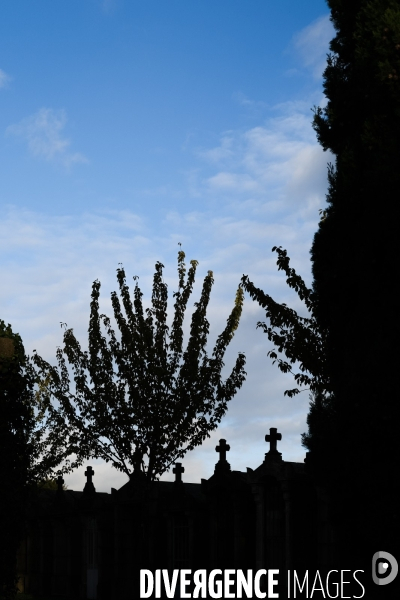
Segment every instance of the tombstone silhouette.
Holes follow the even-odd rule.
[[[175,475],[175,483],[179,484],[182,483],[182,474],[183,474],[185,470],[182,466],[182,463],[176,462],[174,467],[173,472]]]
[[[215,449],[219,454],[219,461],[216,463],[214,472],[215,474],[228,473],[231,471],[231,467],[226,458],[226,453],[230,450],[230,446],[227,444],[225,439],[220,439],[219,444]]]
[[[85,484],[83,492],[87,494],[90,493],[95,493],[96,491],[93,483],[92,480],[93,475],[95,474],[92,467],[88,466],[86,472],[85,470],[85,475],[87,479],[86,483]]]
[[[265,454],[265,459],[269,460],[273,459],[274,460],[282,460],[282,455],[277,449],[277,441],[280,441],[282,438],[282,434],[277,432],[277,428],[270,428],[270,434],[265,435],[265,441],[270,443],[270,448],[269,452]]]

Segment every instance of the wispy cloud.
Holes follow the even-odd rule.
[[[233,157],[233,149],[234,137],[228,132],[221,137],[219,146],[214,148],[203,151],[198,152],[198,155],[213,164],[219,163],[224,160]]]
[[[87,163],[88,159],[83,154],[70,151],[70,140],[62,135],[67,122],[67,117],[64,110],[56,110],[49,108],[41,108],[38,112],[24,119],[18,123],[9,126],[6,131],[6,135],[14,135],[26,141],[30,152],[34,157],[51,162],[61,163],[66,167],[70,167],[76,163]]]
[[[329,51],[329,42],[334,37],[335,33],[333,26],[329,18],[329,14],[319,18],[295,35],[292,42],[295,50],[305,67],[311,69],[315,79],[320,79],[326,65],[326,56]]]
[[[11,79],[11,78],[6,72],[1,69],[0,70],[0,89],[2,88],[6,88],[8,85]]]
[[[241,106],[245,108],[255,117],[261,115],[261,113],[270,108],[266,102],[259,100],[254,100],[249,98],[244,94],[240,90],[232,95],[233,100]]]
[[[279,106],[274,109],[278,116],[270,118],[262,125],[243,131],[232,131],[222,134],[220,144],[210,149],[197,152],[197,156],[205,163],[204,172],[197,177],[198,193],[206,194],[240,202],[248,207],[263,206],[264,214],[269,213],[272,218],[276,218],[277,214],[288,214],[299,217],[297,210],[301,208],[303,219],[313,218],[313,213],[325,204],[324,190],[326,190],[327,172],[326,165],[331,158],[318,144],[311,126],[311,115],[310,106],[314,103],[310,100],[305,106],[292,103]]]
[[[101,7],[103,12],[107,14],[115,10],[117,4],[117,0],[102,0],[101,3]]]

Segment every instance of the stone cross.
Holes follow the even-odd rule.
[[[269,452],[273,454],[277,452],[277,441],[279,441],[283,438],[281,433],[277,433],[277,428],[270,428],[270,434],[265,436],[265,440],[266,442],[270,442],[270,450]]]
[[[215,449],[220,455],[219,461],[222,462],[226,462],[226,452],[230,450],[230,446],[227,444],[225,439],[219,439],[219,444]]]
[[[90,486],[91,483],[93,486],[92,479],[93,475],[95,474],[91,466],[88,466],[86,472],[85,470],[85,475],[87,478],[87,482]]]
[[[182,466],[182,463],[175,463],[175,468],[174,466],[173,472],[175,475],[175,482],[179,482],[178,483],[182,482],[182,472],[183,474],[185,470]]]
[[[85,476],[87,477],[87,481],[84,487],[84,491],[87,492],[95,492],[95,489],[92,480],[93,475],[95,474],[91,466],[88,466],[86,471],[85,472]]]
[[[226,459],[226,453],[230,450],[230,446],[227,444],[225,439],[220,439],[219,444],[215,449],[219,454],[219,460],[215,466],[214,473],[220,475],[229,473],[231,469],[229,464]]]

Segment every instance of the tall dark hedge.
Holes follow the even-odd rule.
[[[1,487],[0,536],[0,595],[9,598],[13,597],[16,580],[16,553],[24,532],[25,510],[27,494],[27,482],[29,475],[32,457],[29,441],[29,435],[34,426],[34,417],[32,408],[33,380],[24,370],[26,360],[23,344],[19,335],[13,333],[10,325],[6,326],[0,319],[0,475]]]
[[[400,0],[328,0],[336,35],[330,46],[331,52],[324,75],[324,88],[328,101],[324,109],[315,109],[314,127],[321,145],[335,154],[335,163],[329,170],[328,208],[315,236],[311,252],[314,278],[315,312],[321,327],[327,331],[327,359],[333,395],[328,422],[322,406],[314,406],[309,415],[309,433],[305,441],[311,451],[316,475],[329,485],[337,519],[341,526],[341,546],[353,561],[374,551],[383,550],[399,555],[399,498],[397,490],[399,447],[399,347],[400,173]]]

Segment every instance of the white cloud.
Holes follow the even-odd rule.
[[[9,82],[11,79],[11,77],[1,69],[0,70],[0,90],[1,88],[5,88],[7,87]]]
[[[198,194],[217,196],[248,210],[268,214],[272,219],[276,219],[278,214],[287,214],[293,222],[293,218],[313,219],[319,208],[324,207],[327,182],[327,164],[332,158],[329,153],[324,153],[317,141],[311,125],[310,103],[288,103],[273,108],[279,115],[270,118],[263,124],[243,132],[231,132],[223,134],[219,145],[207,151],[197,152],[198,156],[206,162],[207,176],[197,174]]]
[[[212,164],[217,164],[233,156],[233,151],[234,137],[227,132],[221,138],[219,146],[205,151],[201,151],[197,154],[202,158],[207,160]]]
[[[224,172],[219,172],[219,173],[208,179],[208,184],[213,188],[220,189],[235,190],[235,192],[250,191],[256,191],[258,187],[257,183],[250,175]]]
[[[326,65],[326,56],[329,51],[329,42],[335,36],[335,31],[329,18],[329,14],[319,18],[295,35],[293,39],[293,45],[295,50],[299,56],[304,66],[312,70],[315,79],[320,79]]]
[[[70,151],[70,140],[62,136],[62,134],[67,122],[66,114],[64,110],[56,110],[48,108],[41,108],[37,113],[24,119],[18,124],[11,125],[6,129],[6,134],[18,136],[27,142],[30,153],[35,157],[49,161],[61,163],[66,167],[69,167],[75,163],[87,163],[88,161],[86,157],[80,153],[74,153]]]

